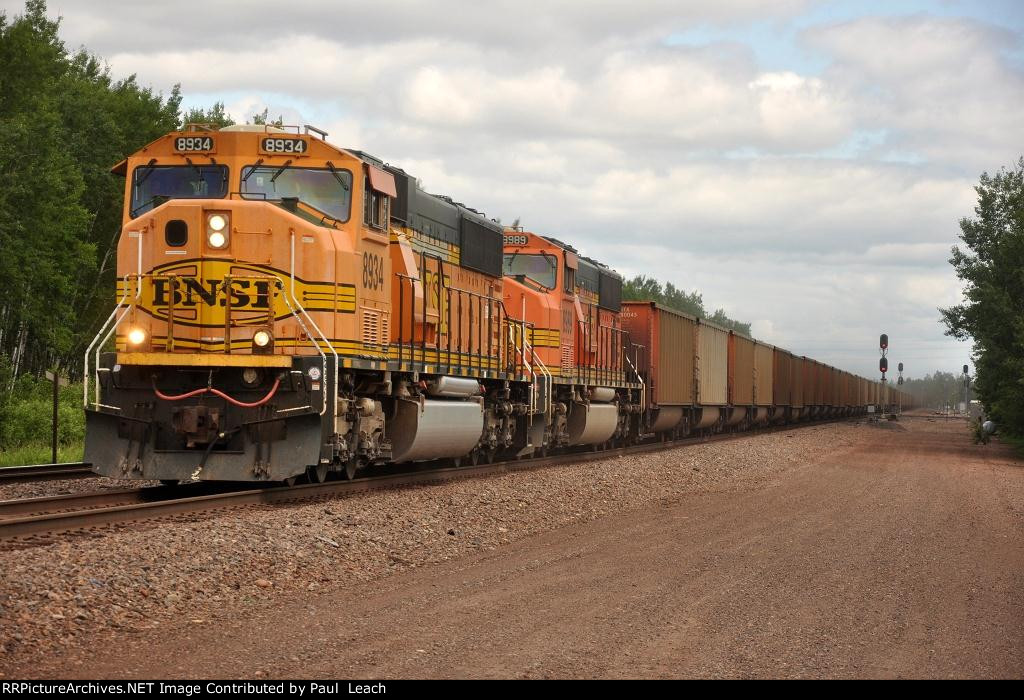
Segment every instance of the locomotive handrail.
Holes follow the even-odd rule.
[[[551,415],[551,408],[553,401],[551,396],[553,380],[551,373],[535,351],[532,345],[526,340],[524,332],[524,346],[529,349],[531,356],[540,370],[544,378],[545,384],[545,396],[544,413],[547,417]]]
[[[323,368],[322,376],[326,384],[327,374],[327,358],[316,339],[309,331],[302,319],[303,315],[323,341],[327,348],[334,357],[334,382],[330,392],[332,396],[331,402],[332,412],[332,417],[336,414],[339,368],[338,354],[336,350],[301,304],[295,295],[295,234],[292,230],[291,237],[290,277],[291,284],[288,294],[282,295],[293,316],[300,325],[321,356]],[[328,402],[326,385],[323,392],[323,406],[318,414],[322,416],[326,414]],[[288,300],[289,294],[299,311],[298,315]]]
[[[530,411],[531,415],[536,414],[536,375],[525,355],[524,349],[517,344],[515,329],[515,325],[508,323],[509,340],[512,344],[514,351],[518,352],[520,356],[524,370],[530,378]]]
[[[86,350],[84,355],[83,376],[83,408],[89,409],[89,403],[88,396],[89,390],[89,357],[92,350],[113,320],[125,302],[128,297],[129,293],[126,287],[126,290]],[[99,350],[106,341],[104,340],[97,349],[95,392],[96,393],[94,405],[99,407],[99,361],[98,354]],[[141,289],[141,280],[137,284]],[[113,326],[116,328],[120,321]]]

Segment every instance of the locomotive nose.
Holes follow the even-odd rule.
[[[170,202],[156,208],[145,218],[152,222],[155,247],[164,249],[153,263],[160,264],[160,258],[168,258],[172,256],[188,256],[219,255],[230,251],[232,247],[233,219],[233,207],[222,200],[212,200],[208,202]]]

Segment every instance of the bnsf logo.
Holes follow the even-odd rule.
[[[212,307],[226,307],[228,295],[230,291],[232,308],[269,309],[271,282],[262,280],[231,280],[230,290],[226,289],[222,280],[214,279],[201,280],[194,277],[185,277],[181,276],[176,278],[177,286],[173,293],[173,303],[175,307],[193,307],[202,304]],[[157,307],[168,307],[171,297],[171,279],[153,279],[153,297],[152,306]]]
[[[504,235],[504,245],[509,246],[524,246],[528,244],[528,237],[524,235]]]

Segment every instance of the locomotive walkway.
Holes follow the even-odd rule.
[[[754,485],[684,495],[641,509],[555,529],[498,547],[335,591],[300,595],[214,625],[179,625],[138,632],[114,654],[87,650],[55,673],[106,677],[634,677],[725,676],[848,677],[1021,677],[1024,673],[1024,463],[998,445],[972,446],[962,423],[917,418],[896,425],[864,426],[871,439],[794,464]]]

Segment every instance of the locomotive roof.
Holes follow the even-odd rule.
[[[622,275],[607,265],[597,260],[580,254],[578,250],[571,245],[551,236],[539,236],[542,238],[568,251],[576,254],[580,260],[589,263],[604,273],[622,280]]]

